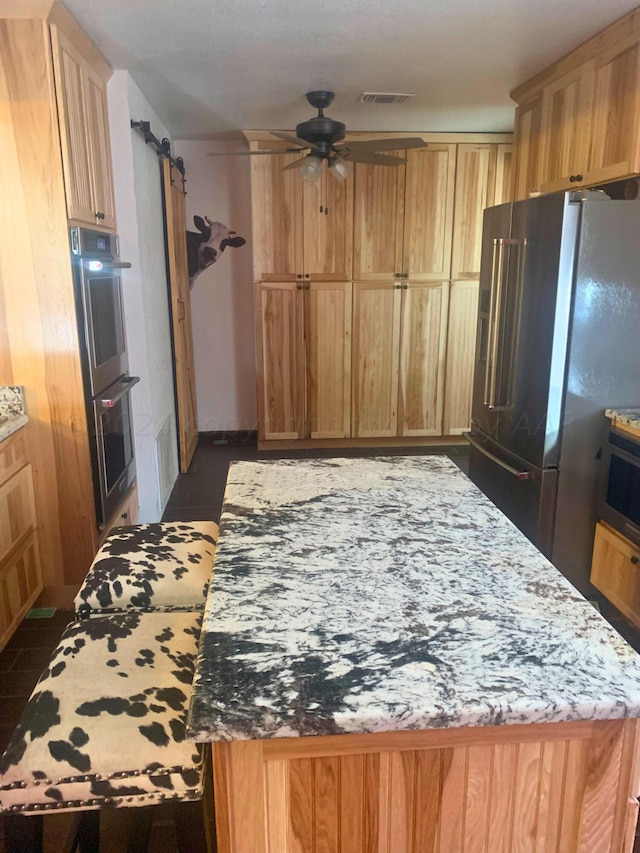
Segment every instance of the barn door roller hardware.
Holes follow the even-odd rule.
[[[151,144],[155,147],[158,154],[170,160],[171,162],[181,173],[184,177],[185,171],[183,157],[173,158],[170,149],[171,144],[169,139],[165,137],[161,141],[152,133],[151,129],[150,122],[141,120],[136,122],[133,118],[130,122],[131,128],[139,131],[144,138],[146,144]]]

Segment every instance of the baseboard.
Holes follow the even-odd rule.
[[[231,430],[227,431],[219,431],[199,432],[199,440],[204,443],[216,445],[239,446],[250,446],[255,447],[257,442],[257,432],[254,430]]]
[[[460,434],[450,436],[410,437],[368,438],[320,439],[274,440],[258,440],[258,451],[271,450],[326,449],[335,448],[369,448],[402,447],[409,449],[413,447],[460,447],[469,446],[467,441]]]

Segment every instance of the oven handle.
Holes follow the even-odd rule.
[[[130,269],[132,264],[129,262],[113,260],[91,259],[85,259],[84,263],[90,272],[98,272],[107,273],[111,270]]]
[[[140,377],[128,377],[119,381],[125,386],[120,391],[111,397],[107,398],[101,398],[99,402],[102,408],[109,409],[114,407],[120,399],[126,395],[131,389],[135,385],[140,381]]]

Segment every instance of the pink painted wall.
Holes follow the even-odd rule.
[[[256,428],[256,386],[253,305],[250,178],[249,158],[228,156],[208,157],[208,152],[241,150],[246,144],[240,135],[238,139],[223,142],[178,140],[173,143],[173,154],[184,158],[187,182],[186,212],[188,230],[197,231],[193,223],[193,215],[208,216],[212,220],[222,222],[248,240],[244,246],[237,248],[227,247],[216,262],[203,271],[195,280],[191,296],[199,432],[218,431],[252,430]]]

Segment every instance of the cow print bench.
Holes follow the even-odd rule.
[[[76,612],[79,618],[118,612],[141,611],[141,612],[203,610],[212,573],[218,529],[214,522],[162,522],[117,528],[108,535],[97,554],[74,602]]]
[[[29,699],[20,722],[0,760],[0,810],[6,813],[9,841],[17,832],[33,833],[37,813],[96,810],[107,808],[144,808],[168,801],[191,802],[201,811],[204,781],[204,748],[185,741],[185,728],[201,623],[201,613],[130,613],[86,619],[69,624]],[[198,814],[186,850],[207,850],[205,825]],[[147,809],[149,832],[153,809]],[[12,849],[39,849],[22,845]],[[146,835],[144,843],[135,849],[146,849]]]

